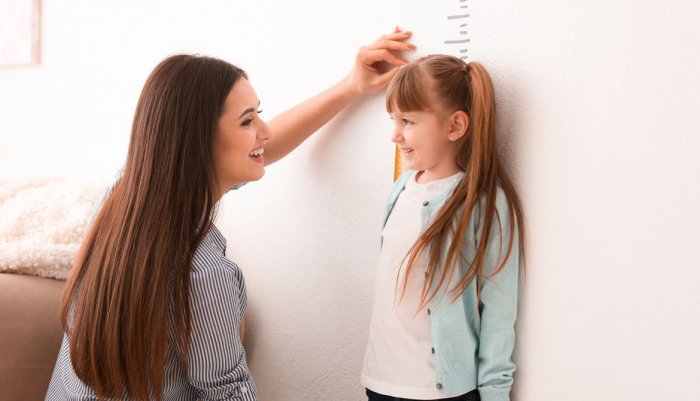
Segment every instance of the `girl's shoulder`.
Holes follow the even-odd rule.
[[[395,187],[399,186],[403,187],[416,172],[416,171],[412,170],[408,170],[404,172],[403,172],[395,182],[394,185]]]
[[[510,221],[513,217],[511,203],[504,189],[499,185],[496,189],[494,207],[494,212],[492,219],[496,221],[499,227],[509,224]],[[478,202],[475,204],[473,212],[475,220],[475,226],[479,231],[482,227],[482,224],[485,219],[485,215],[487,210],[486,206],[488,201],[487,194],[481,194]],[[516,217],[515,224],[518,223]]]
[[[405,187],[410,178],[415,174],[415,171],[411,170],[402,173],[399,177],[393,184],[392,188],[389,195],[389,201],[395,200],[401,192]]]
[[[495,199],[495,203],[496,209],[501,210],[507,210],[508,206],[508,199],[505,191],[500,185],[496,187]],[[481,193],[478,200],[475,205],[476,208],[481,209],[485,206],[488,201],[488,194],[485,193]]]

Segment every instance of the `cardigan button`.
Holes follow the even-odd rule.
[[[435,354],[435,351],[434,347],[431,347],[431,350],[432,354]]]
[[[429,202],[428,201],[424,201],[423,204],[423,206],[428,206]]]
[[[441,383],[437,383],[436,386],[437,389],[440,390],[441,390],[443,386],[442,385]]]
[[[431,313],[431,311],[428,307],[427,312],[429,316]]]

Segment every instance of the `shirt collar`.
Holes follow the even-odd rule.
[[[213,244],[224,254],[226,250],[226,240],[225,238],[216,226],[212,223],[208,232],[207,235]]]

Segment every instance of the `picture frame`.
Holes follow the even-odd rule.
[[[36,65],[40,63],[41,5],[41,0],[0,0],[0,67],[10,67]]]

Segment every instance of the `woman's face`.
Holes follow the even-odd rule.
[[[233,86],[225,101],[224,112],[219,120],[217,132],[214,139],[214,165],[222,192],[226,191],[237,184],[258,180],[264,175],[264,168],[263,145],[271,136],[271,132],[268,126],[259,116],[259,107],[260,103],[255,92],[247,79],[241,77]]]

